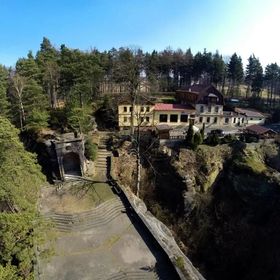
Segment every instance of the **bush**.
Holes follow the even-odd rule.
[[[179,269],[184,270],[184,259],[180,256],[176,258],[176,265]]]
[[[227,135],[222,139],[222,143],[227,144],[229,144],[234,142],[238,139],[233,135],[229,134]]]
[[[195,150],[196,150],[198,146],[202,144],[203,140],[203,139],[200,132],[198,132],[194,134],[192,147],[194,151]]]
[[[85,143],[85,155],[87,159],[94,161],[96,159],[97,155],[97,145],[92,142],[92,139],[88,138]]]
[[[56,109],[52,109],[50,112],[50,119],[49,121],[51,128],[57,129],[58,128],[62,129],[62,131],[64,131],[67,125],[67,121],[66,110],[65,108],[58,108]]]
[[[209,135],[206,140],[205,143],[211,146],[215,146],[219,144],[220,144],[220,140],[217,134],[209,134]]]

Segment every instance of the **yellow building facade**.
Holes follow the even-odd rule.
[[[174,104],[166,104],[159,103],[152,105],[134,105],[133,122],[133,126],[150,127],[164,124],[173,127],[184,125],[188,126],[191,120],[194,124],[195,114],[195,109],[186,105]],[[132,106],[128,104],[123,104],[118,106],[118,121],[120,129],[127,128],[131,126],[132,115]]]

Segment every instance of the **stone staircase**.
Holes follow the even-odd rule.
[[[57,230],[64,232],[77,231],[83,231],[98,227],[104,226],[119,216],[125,211],[125,207],[119,198],[114,198],[101,204],[95,208],[91,210],[79,213],[72,214],[64,213],[59,213],[47,214],[46,217],[53,221]]]
[[[136,270],[134,271],[121,271],[114,274],[113,274],[107,278],[101,277],[97,279],[99,280],[158,280],[160,279],[157,274],[156,272],[150,271]]]
[[[107,173],[107,157],[111,156],[111,152],[107,150],[107,144],[110,137],[110,135],[108,134],[102,133],[100,136],[100,138],[98,148],[98,153],[97,158],[95,161],[95,165],[97,178],[98,178],[102,181],[107,181],[107,177],[106,179]]]

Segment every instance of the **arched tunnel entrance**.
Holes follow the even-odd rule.
[[[80,158],[78,154],[73,152],[69,152],[63,156],[63,162],[64,174],[71,175],[82,176]]]

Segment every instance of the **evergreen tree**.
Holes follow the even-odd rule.
[[[0,115],[3,116],[7,116],[8,112],[8,107],[9,105],[7,97],[8,79],[8,75],[9,75],[8,71],[4,66],[0,65]]]
[[[193,143],[194,134],[193,125],[194,124],[190,123],[188,129],[186,137],[186,142],[188,146],[192,147]]]
[[[48,39],[44,37],[41,46],[40,50],[36,53],[36,61],[39,67],[40,71],[40,79],[45,91],[49,97],[50,104],[51,108],[56,108],[58,104],[57,103],[57,98],[59,82],[60,71],[58,63],[59,59],[59,52],[53,47]]]
[[[16,73],[28,79],[33,79],[37,81],[38,83],[40,76],[40,70],[35,60],[31,51],[29,51],[27,57],[27,58],[19,58],[16,64]]]
[[[78,106],[71,104],[72,105],[68,105],[66,112],[67,112],[67,125],[72,131],[82,133],[88,133],[92,128],[93,123],[91,113],[91,108],[87,106],[82,108]]]
[[[34,110],[40,111],[42,114],[42,116],[47,114],[47,100],[45,95],[44,95],[42,87],[33,79],[28,79],[18,74],[16,74],[11,77],[11,86],[10,90],[11,96],[11,104],[13,119],[15,124],[16,124],[23,130],[28,123],[28,121],[32,119],[30,116]],[[35,120],[33,117],[33,121]]]
[[[202,129],[200,131],[201,136],[202,140],[202,143],[205,137],[205,123],[203,123]]]
[[[262,89],[263,79],[263,70],[260,61],[253,55],[251,55],[248,60],[248,63],[246,67],[246,72],[245,81],[248,85],[246,95],[248,98],[248,93],[252,92],[255,96],[259,96],[260,93]]]
[[[201,134],[202,133],[198,132],[196,133],[195,133],[193,137],[193,142],[192,147],[195,151],[196,150],[198,146],[202,144],[203,140],[201,136]]]
[[[212,60],[212,67],[211,76],[211,80],[217,87],[218,83],[222,83],[224,78],[225,72],[225,64],[221,55],[217,52],[213,55]]]
[[[267,105],[268,103],[270,107],[275,107],[276,103],[276,99],[277,93],[279,98],[280,80],[280,67],[276,64],[278,63],[273,63],[268,65],[267,65],[265,69],[265,73],[264,78],[268,92],[267,101]]]
[[[228,91],[231,95],[232,96],[237,93],[238,95],[239,90],[239,86],[243,79],[244,74],[243,71],[242,58],[235,53],[231,56],[227,69],[228,71],[228,76],[230,80],[230,84],[228,90]]]
[[[32,279],[32,274],[35,257],[34,243],[40,244],[43,240],[46,229],[43,225],[42,221],[37,212],[36,206],[40,187],[45,181],[39,166],[36,162],[35,155],[26,152],[18,137],[19,132],[6,118],[0,117],[0,202],[1,206],[0,219],[0,279]]]

